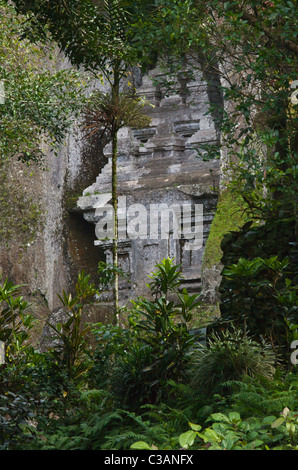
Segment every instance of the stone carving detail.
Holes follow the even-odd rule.
[[[151,126],[140,130],[124,128],[118,132],[118,194],[127,198],[127,204],[142,204],[149,209],[150,204],[202,204],[204,209],[203,230],[203,247],[197,250],[185,251],[185,239],[175,239],[170,235],[168,240],[133,240],[127,239],[119,240],[119,260],[123,265],[123,269],[130,272],[131,283],[124,282],[120,283],[120,297],[122,300],[146,293],[147,275],[153,270],[156,263],[168,256],[175,258],[176,263],[182,263],[185,285],[190,291],[200,291],[201,267],[204,248],[217,202],[217,191],[219,184],[219,160],[205,161],[198,156],[197,150],[202,143],[219,144],[218,132],[212,118],[205,115],[210,107],[209,96],[216,96],[214,84],[209,84],[204,80],[202,72],[198,71],[194,79],[180,78],[177,82],[177,91],[168,96],[163,85],[164,76],[158,67],[142,78],[142,84],[136,92],[150,102],[146,110],[151,117]],[[97,224],[96,205],[101,195],[111,193],[111,143],[105,147],[104,152],[108,162],[101,171],[94,184],[84,190],[83,194],[77,202],[77,207],[88,222]],[[111,261],[112,241],[98,242],[99,248],[105,252],[107,262]]]

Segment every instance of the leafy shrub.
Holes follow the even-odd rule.
[[[272,379],[275,371],[275,355],[270,346],[265,344],[262,346],[257,342],[248,337],[244,337],[242,330],[227,331],[218,334],[212,333],[209,338],[209,346],[198,346],[193,352],[189,371],[191,384],[198,392],[209,395],[222,392],[227,381],[240,380],[244,375],[253,376],[262,376]]]
[[[84,304],[91,301],[97,291],[94,284],[90,284],[90,275],[86,275],[83,270],[78,276],[76,287],[76,294],[74,297],[70,294],[66,295],[65,290],[59,297],[63,306],[63,311],[66,318],[65,322],[54,325],[48,323],[51,328],[55,331],[58,341],[58,345],[51,352],[52,356],[56,362],[58,367],[66,367],[70,377],[77,379],[90,368],[86,360],[86,350],[90,338],[89,334],[91,327],[82,321],[82,316]]]
[[[16,394],[12,392],[8,392],[4,395],[0,396],[0,450],[10,450],[16,448],[21,445],[29,444],[36,435],[36,431],[32,420],[34,419],[35,413],[34,414],[35,408],[34,397],[30,398],[23,394]]]
[[[252,222],[245,224],[239,232],[231,232],[224,237],[221,246],[223,253],[222,262],[224,266],[220,290],[221,302],[220,306],[221,314],[220,325],[227,327],[230,322],[241,328],[249,330],[256,340],[264,339],[270,342],[276,350],[278,355],[283,355],[284,363],[289,363],[288,356],[290,343],[289,324],[298,324],[297,279],[297,249],[294,219],[270,219],[260,226],[252,227]]]
[[[261,417],[268,415],[277,415],[282,409],[287,408],[294,410],[298,408],[298,378],[297,373],[289,373],[281,377],[277,370],[273,381],[259,376],[256,378],[246,376],[237,385],[237,390],[230,397],[228,407],[240,413],[242,417],[246,418],[250,416]]]
[[[1,409],[0,430],[0,444],[3,448],[12,449],[28,445],[42,428],[54,423],[77,411],[79,391],[77,387],[78,379],[89,366],[86,353],[88,328],[84,328],[81,318],[82,308],[85,300],[94,295],[94,288],[89,282],[89,277],[82,273],[78,276],[77,295],[73,298],[63,293],[62,300],[68,320],[64,324],[53,326],[59,338],[60,343],[56,350],[40,353],[30,346],[30,332],[32,317],[25,313],[28,305],[19,294],[20,287],[6,281],[0,290],[1,301],[0,328],[1,338],[6,339],[6,352],[7,360],[6,364],[0,367],[0,405]]]
[[[106,396],[92,411],[87,417],[79,413],[74,417],[70,423],[60,424],[54,427],[53,431],[48,428],[40,435],[33,447],[42,450],[105,450],[110,449],[117,450],[121,449],[128,450],[135,440],[142,439],[154,440],[159,444],[166,442],[171,438],[170,434],[167,429],[167,424],[161,421],[157,421],[150,418],[144,413],[140,415],[130,411],[117,408],[111,408]]]
[[[6,279],[0,288],[0,341],[5,342],[7,356],[20,353],[20,349],[23,343],[29,339],[29,332],[32,327],[33,321],[33,317],[27,312],[29,305],[27,301],[25,301],[21,295],[21,287],[23,286],[15,285]]]
[[[154,373],[153,369],[156,360],[153,351],[150,346],[145,346],[141,344],[133,344],[123,357],[118,360],[114,367],[111,379],[111,389],[115,398],[123,405],[129,405],[130,408],[138,408],[145,403],[155,403],[159,398],[157,394],[160,388],[156,387],[158,379]]]
[[[179,265],[174,265],[172,260],[168,258],[157,264],[157,271],[150,276],[151,281],[148,285],[151,291],[153,300],[140,298],[135,301],[130,321],[137,336],[137,341],[128,346],[126,353],[117,363],[112,381],[114,385],[113,390],[122,391],[117,395],[123,397],[123,403],[128,403],[136,405],[142,403],[145,397],[151,403],[157,403],[167,392],[166,382],[171,379],[179,382],[184,380],[188,361],[188,355],[195,338],[188,333],[187,324],[192,319],[192,310],[198,306],[198,295],[190,296],[185,289],[181,294],[179,290],[182,278]]]
[[[208,427],[204,429],[199,425],[193,423],[189,423],[190,429],[179,436],[179,441],[180,449],[205,450],[292,450],[298,450],[298,423],[297,414],[286,408],[281,412],[279,417],[273,416],[267,416],[261,419],[254,418],[243,420],[238,412],[230,412],[226,414],[220,413],[214,413],[210,415],[209,420],[212,424]],[[137,450],[158,450],[158,447],[154,444],[149,445],[146,441],[138,441],[131,445],[131,448]],[[165,448],[171,448],[170,441]]]
[[[98,323],[93,326],[92,330],[95,340],[95,346],[92,352],[92,367],[90,368],[88,381],[90,386],[99,387],[108,387],[114,367],[118,365],[129,349],[133,347],[136,337],[132,329],[124,328],[111,324],[106,324]]]
[[[285,408],[282,412],[280,417],[268,416],[262,419],[256,419],[244,420],[240,417],[239,413],[231,412],[226,415],[222,413],[217,413],[210,415],[210,421],[214,422],[211,426],[201,431],[201,426],[190,424],[191,430],[184,433],[180,436],[179,441],[182,447],[187,449],[193,446],[197,437],[202,441],[198,444],[198,448],[206,448],[209,450],[270,450],[298,450],[298,422],[296,413],[291,413],[289,409]]]
[[[196,345],[186,326],[192,317],[192,311],[198,303],[198,296],[191,296],[185,291],[179,292],[181,277],[179,269],[171,260],[163,260],[152,275],[150,284],[152,295],[150,300],[141,298],[136,301],[129,317],[127,329],[112,325],[95,324],[93,330],[97,346],[92,350],[88,347],[91,330],[82,320],[82,312],[87,308],[95,290],[85,273],[79,274],[76,295],[72,297],[64,292],[61,298],[66,316],[66,322],[53,326],[60,342],[56,348],[41,354],[30,346],[30,316],[19,315],[22,300],[13,285],[6,284],[6,300],[12,295],[12,301],[3,300],[1,310],[15,315],[16,331],[11,323],[2,321],[9,343],[9,360],[0,369],[0,449],[85,450],[122,449],[137,448],[157,450],[189,448],[194,449],[250,450],[255,449],[297,449],[297,415],[291,410],[298,410],[297,388],[298,381],[296,372],[285,375],[284,369],[275,369],[275,354],[267,343],[261,344],[239,329],[228,329],[219,334],[211,333],[207,347]],[[295,336],[295,325],[290,326]],[[185,431],[188,422],[192,428]]]

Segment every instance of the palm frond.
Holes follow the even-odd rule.
[[[110,93],[104,93],[100,91],[96,91],[90,99],[84,113],[84,135],[86,138],[93,139],[101,138],[104,133],[110,133],[112,129],[116,127],[117,131],[124,126],[128,126],[134,128],[142,128],[150,125],[151,119],[144,113],[143,109],[144,105],[140,98],[134,96],[126,93],[120,93],[119,97],[115,97]]]

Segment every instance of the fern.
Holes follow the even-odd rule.
[[[150,444],[157,444],[159,448],[164,447],[171,437],[171,430],[166,428],[163,424],[155,424],[148,421],[143,421],[142,418],[134,416],[134,421],[128,426],[126,425],[125,430],[115,435],[109,435],[105,438],[105,442],[102,446],[101,449],[118,450],[128,450],[132,444],[137,441],[144,441]],[[178,443],[178,436],[177,434],[176,442]]]
[[[215,393],[222,392],[224,389],[223,385],[229,381],[240,380],[244,376],[258,377],[272,380],[276,370],[274,366],[275,360],[274,352],[268,344],[260,344],[247,336],[244,342],[241,330],[234,329],[233,331],[222,332],[218,335],[214,333],[210,335],[209,342],[209,348],[201,346],[194,350],[192,355],[190,371],[191,376],[191,386],[199,392],[210,396]]]
[[[144,441],[148,440],[148,435],[147,437],[146,433],[142,434],[136,433],[133,431],[128,430],[122,433],[123,434],[113,436],[113,435],[107,437],[105,442],[102,446],[102,450],[125,450],[129,449],[131,445],[135,442],[140,440]]]
[[[297,392],[298,384],[295,376],[288,376],[283,382],[275,380],[273,382],[258,378],[259,379],[247,378],[241,382],[237,382],[238,391],[231,395],[231,406],[243,416],[250,416],[252,415],[262,417],[268,415],[277,415],[286,407],[292,410],[298,410],[298,396]]]
[[[183,430],[189,421],[189,417],[183,409],[173,408],[165,404],[161,404],[158,406],[149,404],[144,406],[140,409],[148,410],[144,414],[150,422],[155,422],[166,427],[167,430],[177,432],[175,431]]]
[[[94,439],[98,439],[102,437],[101,433],[110,427],[115,425],[119,426],[123,421],[123,418],[118,410],[114,411],[108,412],[102,415],[100,414],[93,415],[86,423],[82,424],[82,430],[84,431],[84,435],[88,438]]]

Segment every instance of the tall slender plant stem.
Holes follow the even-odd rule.
[[[112,128],[112,201],[114,212],[114,233],[112,253],[113,253],[114,281],[113,289],[114,311],[114,322],[117,326],[119,323],[119,287],[118,264],[118,216],[117,212],[118,208],[117,174],[118,139],[117,135],[118,131],[118,125],[116,115],[115,117]],[[118,63],[116,64],[113,71],[114,79],[112,86],[112,97],[115,104],[119,99],[120,76]]]

